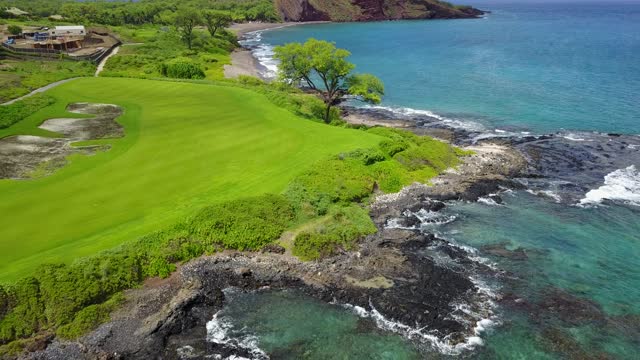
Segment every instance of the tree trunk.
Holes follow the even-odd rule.
[[[332,107],[332,103],[331,102],[327,104],[324,121],[327,124],[331,123],[330,122],[330,111]]]

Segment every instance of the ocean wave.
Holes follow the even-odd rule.
[[[380,329],[397,333],[411,340],[416,340],[430,344],[434,349],[443,354],[452,356],[459,355],[465,351],[470,351],[485,344],[480,335],[487,330],[499,324],[498,320],[494,313],[495,303],[495,294],[481,282],[473,279],[474,284],[478,283],[476,295],[479,297],[475,303],[469,302],[460,302],[452,304],[453,310],[449,316],[454,320],[469,326],[469,334],[464,337],[464,341],[453,341],[454,334],[443,336],[439,335],[437,330],[431,330],[426,327],[417,328],[388,319],[375,308],[370,301],[368,310],[357,305],[343,304],[341,305],[350,310],[360,317],[372,319]]]
[[[560,195],[555,192],[551,190],[535,190],[527,189],[526,192],[536,196],[545,197],[547,197],[552,199],[557,203],[561,203],[563,199]]]
[[[262,42],[262,33],[266,31],[274,29],[267,29],[265,30],[261,30],[250,32],[245,34],[243,39],[239,41],[239,44],[244,47],[250,49],[253,56],[261,66],[260,75],[265,78],[272,79],[276,77],[278,69],[278,61],[274,57],[274,46],[270,44]]]
[[[573,133],[569,133],[565,135],[564,134],[563,138],[572,141],[576,141],[578,142],[587,141],[585,138],[579,137],[579,135]]]
[[[431,118],[436,120],[445,126],[449,127],[462,129],[473,132],[481,132],[486,131],[486,128],[480,123],[468,120],[455,119],[443,116],[428,110],[422,110],[405,107],[398,107],[374,105],[365,105],[364,108],[375,110],[384,110],[401,116],[410,117],[422,116]]]
[[[442,225],[450,223],[458,218],[454,215],[445,215],[437,212],[420,209],[419,211],[413,212],[409,210],[405,210],[402,215],[405,217],[415,216],[420,222],[420,226],[405,226],[403,223],[401,218],[393,218],[388,220],[385,225],[385,228],[390,229],[418,230],[425,226]]]
[[[220,345],[224,345],[233,348],[246,351],[251,355],[251,360],[266,360],[270,357],[258,346],[259,341],[256,336],[249,334],[235,334],[234,328],[231,322],[222,316],[220,311],[214,315],[213,319],[206,324],[207,334],[207,341]],[[226,358],[228,360],[250,360],[243,357],[232,355]]]
[[[503,205],[498,203],[490,196],[494,196],[497,194],[491,194],[488,196],[478,198],[477,202],[485,205],[492,206],[505,206]]]
[[[532,136],[530,132],[526,131],[516,132],[512,132],[499,129],[495,129],[490,131],[485,131],[479,134],[474,136],[471,140],[474,144],[482,140],[504,138],[521,138],[525,137]]]
[[[634,164],[626,168],[616,170],[605,176],[604,180],[604,185],[596,189],[589,191],[581,201],[580,199],[580,205],[598,204],[605,200],[619,201],[631,205],[640,206],[640,172]]]

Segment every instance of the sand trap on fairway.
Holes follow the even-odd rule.
[[[46,120],[39,128],[62,134],[65,138],[50,138],[34,136],[20,135],[0,139],[0,179],[24,179],[36,176],[48,175],[65,164],[67,156],[78,153],[89,155],[99,150],[106,150],[108,145],[77,147],[72,147],[71,143],[79,141],[121,137],[125,134],[123,127],[114,120],[124,112],[117,105],[105,104],[73,103],[66,108],[69,112],[81,114],[94,115],[94,117],[87,119],[77,119],[63,118]]]

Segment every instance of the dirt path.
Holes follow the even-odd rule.
[[[52,83],[40,88],[35,90],[28,94],[18,98],[9,101],[4,103],[0,104],[0,106],[5,106],[10,105],[16,102],[32,96],[49,90],[65,83],[78,79],[78,77],[74,77],[76,78],[72,78],[59,81]]]
[[[118,46],[114,48],[112,52],[101,61],[97,68],[95,73],[95,77],[98,77],[100,73],[104,70],[104,67],[109,59],[113,56],[117,54],[119,52],[120,46]]]

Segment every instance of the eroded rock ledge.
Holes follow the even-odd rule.
[[[436,219],[446,204],[430,198],[450,199],[454,198],[473,199],[488,194],[508,181],[508,176],[521,170],[522,161],[507,149],[494,147],[479,151],[456,170],[440,176],[434,182],[447,185],[429,187],[417,184],[398,194],[381,196],[371,207],[371,216],[380,232],[363,240],[356,251],[343,253],[317,262],[302,262],[283,253],[275,246],[262,253],[225,252],[193,261],[183,266],[168,280],[150,279],[143,288],[128,291],[125,306],[112,316],[112,321],[73,343],[53,339],[44,350],[30,354],[28,359],[120,359],[179,358],[178,349],[189,346],[193,353],[202,355],[247,356],[242,349],[207,342],[206,323],[226,304],[224,289],[231,287],[244,291],[259,291],[263,289],[293,289],[326,302],[359,307],[371,314],[377,312],[386,319],[402,325],[396,331],[428,345],[435,342],[454,351],[471,342],[479,321],[492,317],[495,295],[482,290],[475,281],[478,276],[494,276],[494,270],[475,260],[474,254],[431,234],[422,233],[414,214],[429,213]],[[463,313],[460,308],[473,309]]]

